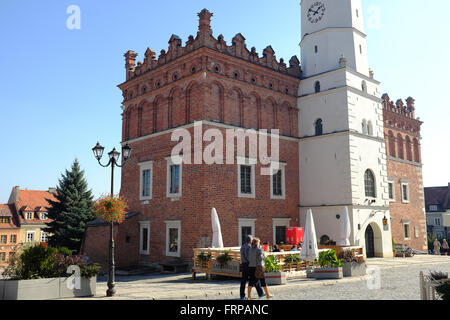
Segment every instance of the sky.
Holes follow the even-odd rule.
[[[278,59],[282,57],[287,61],[294,55],[300,56],[300,11],[299,0],[268,1],[216,0],[164,1],[146,0],[113,1],[99,0],[0,0],[0,116],[1,151],[0,156],[0,203],[7,203],[13,185],[25,189],[44,190],[57,185],[62,173],[71,166],[76,157],[79,161],[89,185],[96,197],[110,191],[110,170],[99,166],[92,153],[92,148],[98,140],[108,153],[113,147],[120,148],[121,136],[121,91],[116,87],[125,80],[124,59],[123,54],[130,49],[139,53],[138,61],[142,61],[146,47],[151,47],[158,53],[163,49],[167,50],[170,35],[176,34],[186,41],[189,35],[196,35],[198,23],[197,13],[206,8],[214,13],[211,23],[215,37],[222,33],[227,43],[239,32],[245,36],[248,48],[255,47],[260,54],[266,46],[272,45]],[[392,100],[413,96],[416,100],[416,115],[423,121],[422,138],[423,177],[425,186],[444,186],[450,182],[450,133],[447,123],[450,118],[450,100],[446,98],[450,65],[448,58],[450,43],[445,33],[450,30],[450,0],[434,0],[431,11],[426,10],[427,3],[420,0],[363,0],[368,46],[369,63],[381,85],[382,92],[388,92]],[[79,29],[67,28],[67,22],[77,23],[72,18],[73,11],[67,11],[72,4],[80,9]],[[118,192],[120,188],[120,170],[116,170],[114,190]]]

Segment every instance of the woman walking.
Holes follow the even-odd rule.
[[[444,255],[447,256],[449,251],[449,246],[446,239],[443,239],[442,247]]]
[[[436,255],[440,255],[440,251],[441,245],[439,241],[437,240],[439,239],[435,239],[434,244],[433,242],[434,250],[434,254]]]
[[[248,299],[251,300],[251,294],[252,288],[257,284],[258,280],[266,293],[267,300],[273,297],[269,292],[268,288],[265,282],[264,273],[264,263],[265,257],[260,247],[260,238],[253,238],[249,252],[248,256],[249,264],[249,277],[250,279],[248,287]]]

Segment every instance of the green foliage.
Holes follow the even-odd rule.
[[[281,265],[276,257],[272,255],[265,258],[265,272],[270,273],[272,273],[281,272],[282,268],[282,265]]]
[[[450,283],[449,282],[443,283],[435,287],[436,291],[444,301],[449,301],[450,299]]]
[[[336,255],[336,251],[334,250],[327,250],[329,251],[324,251],[319,253],[319,257],[318,261],[320,266],[323,267],[330,267],[334,268],[341,267],[343,266],[342,261],[342,259],[338,259]]]
[[[91,277],[99,274],[100,266],[97,264],[90,264],[85,262],[81,256],[74,256],[70,250],[66,248],[41,247],[38,243],[37,245],[25,246],[11,259],[9,264],[3,273],[3,275],[14,280],[25,280],[47,278],[68,277],[67,268],[71,265],[75,265],[80,267],[80,272],[82,277]]]
[[[203,252],[202,252],[196,256],[201,263],[206,262],[211,260],[211,254],[207,254]]]
[[[56,197],[57,201],[47,200],[51,206],[47,208],[49,218],[53,220],[44,231],[50,233],[49,240],[49,244],[54,247],[65,247],[77,252],[80,250],[82,240],[87,223],[95,219],[93,208],[93,198],[92,194],[84,177],[84,172],[80,168],[78,161],[76,158],[70,171],[66,170],[59,182]]]
[[[229,252],[226,252],[222,254],[217,257],[216,260],[221,264],[219,265],[224,265],[231,261],[232,261],[232,259],[230,255],[229,256]]]
[[[285,258],[284,262],[286,265],[290,265],[294,263],[295,263],[299,264],[302,260],[301,261],[300,255],[289,255]]]

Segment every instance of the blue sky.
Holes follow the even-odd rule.
[[[211,23],[215,37],[222,33],[229,44],[234,35],[240,32],[246,37],[248,48],[255,46],[259,54],[269,43],[273,47],[278,58],[283,57],[287,62],[292,55],[299,55],[300,29],[300,9],[298,0],[269,1],[215,0],[165,1],[143,0],[117,1],[91,0],[48,0],[44,1],[2,0],[0,4],[0,38],[2,42],[0,53],[0,101],[1,119],[0,132],[2,152],[0,158],[0,203],[7,201],[12,187],[18,184],[21,188],[40,189],[56,186],[61,175],[77,156],[96,197],[110,190],[110,170],[99,167],[90,150],[99,140],[108,151],[119,146],[121,138],[121,93],[117,86],[125,80],[123,53],[130,49],[138,53],[141,60],[148,45],[157,52],[166,48],[171,34],[177,34],[185,42],[190,34],[196,35],[198,22],[196,14],[205,7],[215,14]],[[450,1],[436,0],[433,5],[417,0],[397,0],[393,1],[363,0],[368,38],[369,62],[377,80],[382,81],[382,91],[389,93],[392,99],[414,97],[416,101],[416,114],[425,122],[422,128],[422,150],[425,186],[446,185],[450,180],[449,161],[450,157],[448,121],[450,113],[450,103],[447,97],[447,77],[450,73],[448,54],[450,45],[444,33],[450,29]],[[71,30],[66,27],[67,9],[71,5],[77,5],[81,10],[81,30]],[[115,191],[120,189],[120,172],[116,172]],[[379,11],[379,24],[373,24],[377,17]]]

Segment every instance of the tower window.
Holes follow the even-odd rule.
[[[366,170],[364,177],[365,187],[365,193],[366,197],[370,197],[375,198],[376,196],[375,183],[375,179],[373,174],[371,170]]]
[[[362,55],[362,45],[359,45],[360,52]]]
[[[318,46],[316,44],[315,49],[315,53],[318,53]]]
[[[318,136],[323,134],[323,123],[322,119],[318,119],[315,123],[315,135]]]
[[[320,81],[317,81],[314,86],[315,92],[315,93],[319,93],[321,90],[321,88]]]

